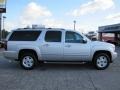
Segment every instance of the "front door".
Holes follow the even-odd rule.
[[[71,31],[66,31],[65,36],[64,51],[64,59],[70,61],[80,61],[87,60],[89,58],[90,52],[90,45],[87,44],[89,43],[84,43],[83,41],[83,37],[79,34],[75,32]]]

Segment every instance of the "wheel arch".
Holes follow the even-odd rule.
[[[93,61],[95,56],[98,54],[103,53],[107,54],[110,58],[110,62],[112,62],[111,58],[112,60],[112,56],[110,52],[111,51],[103,50],[98,50],[100,51],[96,51],[93,56],[92,61]]]
[[[36,51],[32,49],[22,49],[19,51],[18,58],[19,59],[23,53],[33,53],[37,59],[38,61],[38,56]]]

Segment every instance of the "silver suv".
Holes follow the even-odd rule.
[[[106,69],[113,60],[117,57],[117,53],[115,51],[115,47],[113,44],[105,43],[106,42],[92,41],[90,40],[85,36],[76,31],[70,30],[61,29],[55,28],[42,28],[34,29],[32,28],[24,29],[25,28],[21,29],[14,30],[8,35],[5,48],[7,50],[3,52],[4,56],[5,57],[9,59],[16,60],[20,61],[20,65],[25,69],[29,70],[34,68],[34,67],[38,61],[47,62],[92,62],[95,67],[100,70]]]

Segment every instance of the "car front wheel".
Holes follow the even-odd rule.
[[[101,53],[97,54],[94,58],[94,62],[93,60],[95,67],[99,70],[103,70],[107,68],[109,66],[110,62],[110,58],[107,54],[103,53]]]

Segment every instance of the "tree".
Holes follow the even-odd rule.
[[[9,33],[7,30],[3,29],[2,32],[2,39],[5,39]]]

